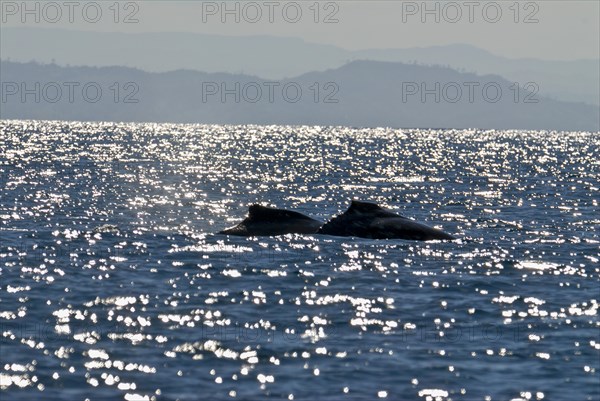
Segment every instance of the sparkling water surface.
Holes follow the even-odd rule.
[[[60,399],[65,400],[228,400],[232,399],[337,400],[600,400],[600,326],[598,315],[600,292],[600,134],[508,131],[355,129],[340,127],[242,126],[0,121],[0,400]],[[241,238],[214,234],[242,220],[252,202],[292,209],[324,221],[347,208],[351,199],[369,200],[462,238],[452,242],[421,242],[300,235]]]

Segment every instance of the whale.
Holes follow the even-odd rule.
[[[423,241],[436,240],[453,240],[455,237],[441,230],[422,224],[383,208],[375,203],[353,200],[349,208],[343,213],[331,219],[318,230],[318,234],[346,237],[356,237],[374,239],[398,239]]]
[[[301,213],[293,211],[264,206],[257,204],[249,206],[248,216],[240,223],[230,228],[220,231],[219,234],[223,234],[239,236],[273,236],[296,233],[299,234],[316,234],[323,223]]]
[[[240,236],[274,236],[294,233],[299,234],[316,234],[346,237],[353,237],[373,239],[396,239],[426,241],[433,240],[452,240],[457,238],[443,231],[418,222],[381,207],[375,203],[353,200],[349,208],[343,213],[333,218],[324,224],[299,212],[254,204],[249,207],[248,216],[239,224],[221,231],[217,234]]]

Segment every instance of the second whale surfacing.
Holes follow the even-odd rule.
[[[440,230],[417,222],[380,207],[376,203],[358,201],[354,200],[348,210],[342,214],[333,218],[319,229],[318,234],[322,234],[347,237],[358,237],[376,239],[398,239],[428,241],[429,240],[451,240],[456,238]]]
[[[298,212],[254,204],[249,207],[249,213],[247,218],[237,225],[219,232],[219,234],[224,234],[242,236],[274,236],[294,233],[301,234],[316,234],[323,223]]]

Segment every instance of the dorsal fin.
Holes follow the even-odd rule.
[[[381,210],[385,210],[375,203],[356,200],[352,200],[351,204],[348,210],[348,212],[360,212],[360,213],[380,211]]]
[[[264,206],[258,204],[254,204],[249,207],[249,218],[253,220],[266,220],[271,221],[276,219],[287,218],[312,219],[298,212],[288,210],[275,208]]]
[[[346,213],[355,214],[369,214],[375,217],[404,217],[400,215],[381,207],[375,203],[356,200],[352,200],[351,204]]]

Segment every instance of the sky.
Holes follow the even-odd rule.
[[[474,45],[498,55],[514,58],[535,58],[553,60],[600,59],[600,1],[545,0],[541,1],[510,0],[506,1],[370,1],[361,0],[327,1],[137,1],[14,1],[0,0],[3,27],[37,27],[118,32],[191,32],[240,36],[265,35],[301,38],[310,42],[334,45],[349,49],[425,47],[460,43]]]

